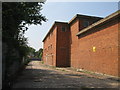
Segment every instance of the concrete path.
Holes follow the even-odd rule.
[[[18,78],[13,85],[13,88],[118,88],[118,84],[120,84],[117,80],[111,79],[111,77],[98,75],[92,75],[87,73],[79,72],[73,70],[69,68],[62,68],[50,67],[45,65],[40,62],[42,61],[34,61],[30,62],[26,68],[21,74]]]

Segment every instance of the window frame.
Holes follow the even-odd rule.
[[[62,26],[61,29],[62,32],[66,32],[67,30],[65,26]],[[64,30],[63,31],[63,29],[64,29]]]
[[[90,24],[91,23],[87,20],[84,20],[83,23],[83,27],[88,27]],[[86,24],[87,22],[87,26]]]

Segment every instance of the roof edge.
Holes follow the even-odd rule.
[[[48,32],[42,41],[43,43],[45,39],[46,39],[50,32],[57,23],[61,23],[68,24],[68,22],[65,22],[55,21],[52,25]]]
[[[87,27],[83,29],[75,35],[78,36],[83,33],[89,30],[90,29],[91,29],[96,26],[102,24],[102,23],[107,21],[111,19],[120,14],[120,10],[117,10],[117,11],[111,14],[100,20]]]
[[[76,18],[85,17],[94,18],[98,18],[103,19],[103,17],[92,16],[79,14],[77,14],[67,23],[71,24]]]

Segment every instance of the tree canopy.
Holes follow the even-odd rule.
[[[37,52],[36,50],[36,54],[35,52],[37,58],[38,58],[42,59],[43,49],[41,47]]]
[[[27,38],[24,37],[25,32],[28,28],[25,26],[33,24],[38,25],[36,24],[41,25],[43,20],[45,23],[47,20],[41,13],[43,2],[40,3],[36,2],[3,2],[2,5],[2,41],[4,46],[6,47],[2,48],[5,52],[3,56],[4,56],[3,62],[3,77],[4,75],[3,82],[3,87],[6,88],[10,86],[11,79],[13,74],[12,73],[19,69],[26,61],[30,52],[33,53],[35,53],[35,50],[27,45]],[[15,69],[10,69],[11,67]],[[15,64],[17,65],[14,65]]]
[[[48,20],[45,18],[46,17],[42,15],[40,11],[42,10],[42,5],[45,3],[41,2],[42,3],[34,2],[3,2],[2,5],[2,29],[3,27],[2,34],[2,38],[4,43],[5,41],[10,48],[13,47],[17,49],[20,53],[24,55],[23,50],[25,51],[25,48],[27,44],[27,38],[24,37],[24,34],[25,32],[28,28],[25,26],[28,25],[34,24],[37,25],[37,24],[41,25],[43,20],[45,22]]]

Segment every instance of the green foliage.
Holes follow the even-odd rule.
[[[41,61],[42,64],[44,64],[44,61]]]
[[[29,53],[28,55],[31,57],[34,57],[35,55],[35,49],[31,47],[28,47]]]
[[[37,24],[41,25],[42,23],[42,21],[46,21],[45,15],[44,17],[40,12],[41,9],[42,11],[42,4],[43,4],[45,3],[31,2],[8,2],[10,3],[6,2],[3,2],[2,5],[2,26],[3,24],[2,29],[3,27],[2,33],[3,35],[2,36],[3,42],[6,42],[9,47],[7,48],[13,48],[17,49],[20,53],[21,56],[26,56],[26,55],[28,52],[29,51],[27,45],[26,47],[27,43],[27,38],[24,37],[24,35],[25,31],[29,28],[26,27],[27,23],[29,25],[33,24],[37,25]]]
[[[2,20],[3,18],[2,22],[3,26],[2,25],[3,29],[3,40],[5,41],[17,39],[17,44],[19,43],[20,45],[27,44],[25,43],[26,39],[25,37],[24,39],[24,35],[23,35],[27,29],[26,24],[30,25],[32,24],[36,24],[34,25],[39,24],[40,26],[42,21],[46,21],[45,15],[44,17],[40,12],[41,8],[42,10],[42,4],[44,3],[30,2],[32,3],[28,2],[8,2],[10,3],[4,2],[2,6]]]
[[[25,26],[33,24],[38,25],[36,24],[41,25],[43,20],[45,23],[47,19],[42,15],[40,11],[42,10],[42,5],[45,3],[31,2],[3,2],[2,5],[2,42],[4,42],[7,46],[5,62],[6,66],[5,64],[6,71],[5,72],[5,77],[9,77],[8,72],[8,70],[10,66],[13,62],[17,60],[21,64],[23,57],[26,58],[27,58],[27,54],[28,56],[30,52],[35,53],[35,50],[32,48],[27,46],[27,38],[24,37],[25,31],[27,31],[28,28]],[[8,78],[5,79],[8,80]]]
[[[41,59],[42,58],[43,50],[41,47],[39,50],[35,52],[35,55],[36,57]]]
[[[31,47],[29,47],[29,51],[33,53],[35,53],[35,49]]]

